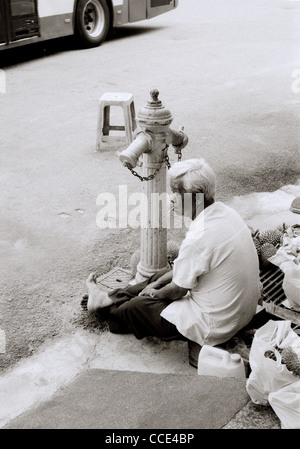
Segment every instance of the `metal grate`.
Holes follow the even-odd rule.
[[[112,270],[105,274],[97,278],[97,284],[101,285],[101,288],[109,292],[117,288],[124,288],[128,286],[128,284],[133,277],[131,273],[123,268],[116,267],[112,269]]]
[[[261,271],[260,274],[260,279],[262,283],[263,287],[263,292],[262,297],[263,305],[268,313],[272,314],[278,317],[286,320],[290,320],[296,326],[294,330],[299,328],[300,322],[300,313],[292,309],[287,308],[282,304],[286,299],[282,286],[284,274],[280,268],[274,265],[274,268],[265,272]]]

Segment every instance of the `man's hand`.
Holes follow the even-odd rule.
[[[151,296],[151,293],[153,293],[153,291],[157,290],[158,285],[159,286],[157,282],[153,282],[146,286],[139,294],[139,296]]]
[[[169,283],[165,286],[159,289],[153,288],[153,284],[156,284],[154,283],[148,285],[140,294],[140,295],[149,296],[155,298],[161,299],[176,300],[182,298],[188,291],[188,289],[182,288],[178,286],[173,282],[172,282],[170,283]]]

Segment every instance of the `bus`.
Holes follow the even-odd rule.
[[[77,36],[84,47],[97,47],[106,39],[109,29],[125,24],[152,18],[174,9],[178,6],[178,0],[0,0],[0,51],[6,49],[41,41],[72,35]]]

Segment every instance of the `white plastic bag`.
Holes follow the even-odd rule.
[[[284,268],[284,277],[282,287],[285,294],[290,304],[296,311],[300,311],[300,265],[296,265],[292,262]]]
[[[269,402],[271,406],[280,420],[282,429],[300,429],[300,379],[287,386],[282,388],[276,392],[269,393]]]
[[[282,287],[290,306],[297,311],[300,311],[300,225],[296,224],[288,228],[285,232],[282,239],[280,247],[274,256],[270,257],[268,260],[281,269],[284,273],[284,277]]]
[[[246,383],[246,389],[252,401],[257,404],[268,405],[268,400],[269,394],[278,390],[298,380],[297,376],[287,369],[285,365],[281,363],[281,356],[278,349],[290,347],[299,355],[300,353],[300,338],[291,328],[291,323],[289,320],[283,321],[277,321],[269,320],[266,324],[256,331],[253,340],[249,356],[249,361],[251,369],[250,375]],[[266,357],[266,354],[272,354],[273,358]]]

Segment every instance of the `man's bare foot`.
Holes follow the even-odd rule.
[[[95,313],[99,310],[109,306],[113,304],[113,302],[106,292],[102,291],[96,284],[96,274],[92,272],[89,276],[87,280],[86,279],[86,283],[88,290],[88,295],[87,308],[89,312],[93,312]]]

